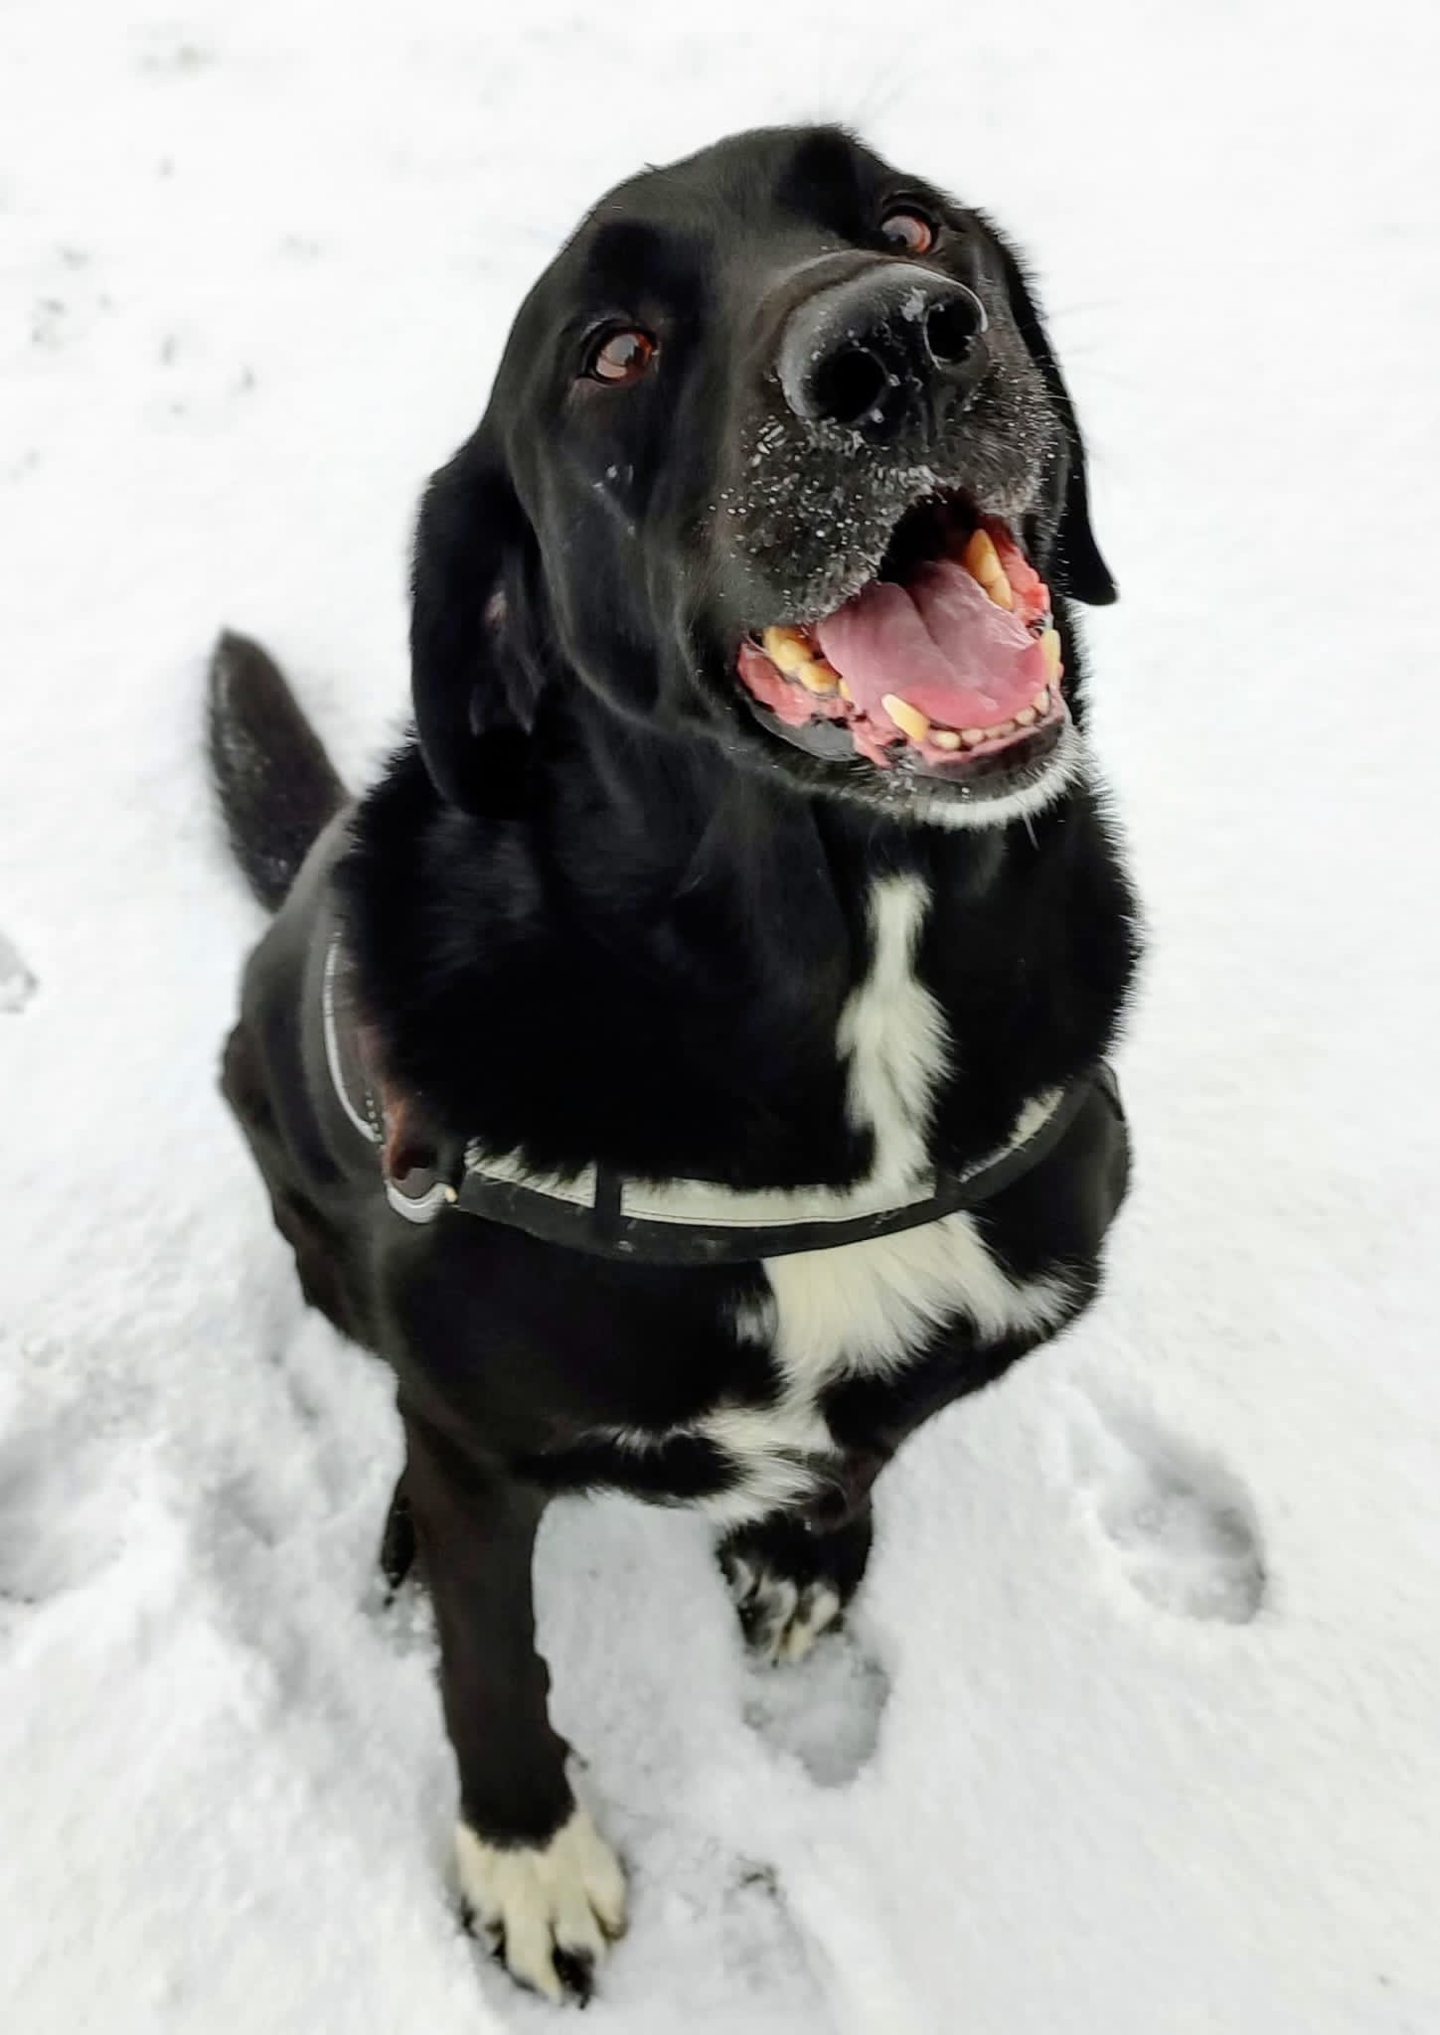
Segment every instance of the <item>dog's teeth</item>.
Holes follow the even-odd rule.
[[[1014,719],[1010,719],[995,725],[986,731],[989,738],[998,738],[1013,733],[1017,724]]]
[[[764,650],[774,665],[787,677],[798,680],[812,695],[827,696],[833,694],[839,684],[839,676],[824,658],[817,654],[812,643],[804,632],[789,628],[773,627],[765,630],[762,638]]]
[[[1049,689],[1045,688],[1036,696],[1033,705],[1038,716],[1043,716],[1049,712],[1051,702]]]
[[[973,533],[962,555],[962,563],[983,588],[992,602],[1008,610],[1014,610],[1014,595],[993,542],[987,532],[981,529]]]
[[[978,528],[970,537],[962,555],[962,564],[982,586],[988,586],[989,582],[1002,572],[998,555],[992,540],[987,532]]]
[[[1057,630],[1052,627],[1046,629],[1039,640],[1052,681],[1058,680],[1062,671],[1062,658],[1060,638]]]
[[[773,663],[786,675],[798,675],[802,667],[814,661],[814,652],[808,640],[799,632],[790,628],[770,627],[763,632],[763,647]]]
[[[961,731],[962,741],[967,748],[977,746],[986,740],[990,731],[983,728],[971,727]]]
[[[945,751],[956,751],[962,746],[962,735],[951,729],[931,727],[931,739],[938,748]]]
[[[853,704],[853,694],[843,677],[838,680],[838,691],[841,698],[848,703]]]
[[[893,723],[914,743],[922,743],[930,733],[931,725],[927,716],[903,699],[895,695],[887,695],[882,698],[881,704]]]
[[[1038,710],[1033,706],[1024,709],[1015,716],[1015,723],[1017,727],[1025,727],[1033,725],[1039,718]]]

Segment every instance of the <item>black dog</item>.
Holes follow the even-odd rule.
[[[830,128],[748,134],[620,187],[584,223],[521,308],[484,422],[426,492],[415,550],[412,652],[418,738],[353,809],[275,669],[253,645],[225,638],[212,670],[212,756],[238,859],[276,919],[251,961],[224,1078],[311,1301],[394,1368],[408,1454],[383,1550],[395,1579],[417,1549],[438,1617],[445,1712],[460,1771],[460,1886],[515,1974],[553,1995],[584,1991],[625,1910],[620,1866],[572,1795],[532,1634],[531,1544],[550,1493],[606,1485],[711,1511],[748,1640],[770,1659],[794,1659],[843,1611],[866,1566],[872,1481],[920,1421],[997,1377],[1086,1306],[1127,1171],[1124,1124],[1104,1062],[1135,962],[1132,899],[1106,830],[1086,745],[1073,602],[1115,597],[1090,529],[1083,450],[1067,392],[1016,258],[990,224]]]

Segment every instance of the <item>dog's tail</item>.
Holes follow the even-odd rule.
[[[252,892],[269,911],[278,909],[315,838],[346,799],[345,788],[277,666],[257,643],[228,631],[221,634],[210,660],[208,688],[208,744],[211,769],[232,849]]]

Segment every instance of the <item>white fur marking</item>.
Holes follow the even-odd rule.
[[[935,1222],[851,1245],[764,1261],[775,1303],[763,1337],[761,1310],[750,1300],[735,1311],[737,1339],[770,1342],[781,1373],[782,1391],[771,1406],[719,1409],[694,1425],[734,1459],[739,1479],[733,1489],[706,1502],[705,1509],[724,1525],[736,1525],[792,1503],[813,1489],[821,1459],[834,1445],[818,1407],[822,1391],[845,1374],[884,1375],[898,1370],[947,1322],[966,1314],[987,1340],[1052,1327],[1069,1306],[1068,1281],[1057,1273],[1022,1284],[1009,1278],[986,1248],[973,1215],[962,1211]],[[870,896],[871,960],[867,975],[845,1004],[837,1043],[850,1062],[847,1098],[852,1121],[875,1137],[872,1172],[864,1187],[905,1188],[929,1171],[930,1105],[949,1050],[942,1012],[914,969],[915,955],[929,904],[928,888],[912,874],[877,879]],[[1015,1135],[1039,1123],[1057,1099],[1051,1094],[1027,1104]]]
[[[946,1323],[967,1315],[986,1340],[1052,1328],[1067,1314],[1071,1299],[1069,1280],[1058,1272],[1020,1283],[1004,1272],[985,1245],[973,1215],[960,1211],[929,1225],[829,1250],[794,1254],[764,1262],[774,1297],[770,1323],[751,1302],[736,1311],[737,1340],[769,1340],[781,1375],[781,1391],[770,1404],[724,1405],[662,1435],[620,1426],[594,1430],[613,1443],[639,1452],[663,1446],[673,1433],[695,1433],[713,1442],[735,1466],[736,1482],[731,1488],[696,1502],[720,1527],[732,1528],[785,1508],[812,1494],[835,1444],[818,1405],[823,1390],[846,1375],[884,1375],[896,1372]]]
[[[961,1211],[927,1226],[826,1251],[794,1254],[764,1263],[775,1296],[777,1320],[772,1345],[783,1388],[770,1405],[723,1407],[694,1421],[692,1429],[714,1441],[734,1463],[737,1480],[732,1488],[700,1503],[721,1526],[732,1527],[784,1508],[812,1494],[835,1444],[818,1405],[824,1389],[846,1375],[887,1375],[901,1369],[940,1328],[960,1315],[968,1316],[986,1340],[1054,1327],[1070,1305],[1069,1281],[1058,1272],[1025,1282],[1012,1281],[988,1251],[972,1216]]]
[[[841,1053],[849,1059],[848,1104],[852,1123],[874,1134],[871,1183],[899,1189],[917,1182],[927,1171],[931,1096],[944,1068],[948,1047],[944,1020],[938,1004],[914,971],[914,955],[930,902],[927,886],[914,875],[893,875],[877,880],[870,894],[869,917],[873,948],[869,972],[841,1011],[837,1039]]]
[[[905,816],[919,823],[955,831],[1003,826],[1032,817],[1055,803],[1063,793],[1089,776],[1085,741],[1071,721],[1061,729],[1057,746],[1037,782],[997,797],[968,802],[953,795],[919,795],[913,812]]]
[[[818,1392],[836,1375],[891,1372],[900,1367],[929,1335],[956,1315],[968,1315],[987,1339],[1052,1326],[1066,1312],[1069,1282],[1054,1273],[1025,1283],[1014,1281],[1000,1268],[982,1240],[975,1218],[963,1210],[930,1224],[826,1252],[802,1253],[768,1261],[765,1267],[779,1308],[775,1352],[793,1388]]]
[[[735,1527],[812,1495],[835,1445],[818,1406],[825,1387],[850,1374],[886,1375],[903,1367],[944,1324],[967,1315],[986,1340],[1052,1328],[1068,1311],[1069,1282],[1057,1272],[1024,1283],[1010,1279],[987,1249],[974,1216],[962,1211],[928,1224],[850,1245],[764,1260],[772,1298],[739,1302],[732,1317],[736,1340],[771,1347],[780,1371],[780,1391],[770,1404],[720,1406],[671,1432],[696,1434],[712,1442],[735,1465],[734,1487],[699,1503],[721,1527]],[[868,903],[872,948],[868,972],[844,1005],[836,1036],[839,1051],[849,1062],[846,1100],[852,1123],[875,1139],[872,1172],[847,1195],[929,1192],[928,1139],[933,1093],[946,1068],[949,1048],[943,1014],[913,965],[930,898],[924,882],[910,874],[894,874],[876,880]],[[1052,1092],[1028,1102],[1012,1134],[1016,1142],[1038,1128],[1060,1099]],[[597,1432],[636,1451],[662,1446],[668,1436],[614,1427]]]
[[[605,1954],[608,1941],[624,1932],[625,1922],[625,1881],[619,1862],[587,1813],[578,1807],[545,1846],[500,1847],[485,1842],[463,1821],[455,1829],[455,1851],[461,1894],[487,1931],[503,1934],[505,1963],[513,1975],[558,2003],[565,1990],[554,1962],[557,1949],[588,1957],[597,1965]]]
[[[1067,1283],[1055,1274],[1022,1286],[1008,1278],[985,1247],[973,1216],[961,1211],[930,1224],[828,1251],[797,1254],[765,1261],[778,1312],[774,1349],[787,1382],[787,1404],[809,1403],[837,1374],[894,1371],[935,1330],[962,1312],[989,1338],[1050,1325],[1065,1312]],[[940,1009],[915,972],[914,958],[930,897],[919,878],[895,875],[878,880],[871,893],[870,914],[874,951],[868,976],[846,1005],[839,1029],[840,1046],[851,1058],[849,1097],[852,1118],[875,1133],[875,1173],[901,1185],[927,1168],[931,1097],[945,1066],[949,1046]],[[1042,1119],[1054,1097],[1036,1098],[1021,1114],[1022,1126]]]
[[[701,1417],[695,1424],[696,1431],[710,1439],[735,1465],[740,1479],[732,1489],[702,1501],[705,1512],[719,1524],[732,1527],[790,1506],[813,1491],[816,1479],[813,1457],[830,1453],[835,1444],[810,1395],[788,1393],[770,1405],[727,1405]]]

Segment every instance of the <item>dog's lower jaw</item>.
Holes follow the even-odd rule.
[[[784,782],[789,792],[884,819],[901,829],[932,828],[953,832],[996,832],[1033,819],[1094,781],[1092,756],[1085,734],[1073,719],[1066,719],[1053,750],[1029,779],[1004,790],[956,786],[923,774],[883,773],[864,766],[828,765],[792,746],[781,731],[759,727],[748,716],[728,720],[718,736],[718,745],[737,770]]]
[[[903,825],[933,827],[952,832],[996,831],[1033,819],[1064,800],[1073,791],[1083,787],[1089,777],[1088,756],[1084,737],[1074,722],[1067,719],[1052,752],[1032,778],[1008,789],[988,792],[983,785],[975,787],[941,787],[923,776],[908,780],[904,798],[867,797],[865,802],[886,812]]]
[[[612,1943],[626,1928],[626,1885],[620,1862],[585,1810],[577,1806],[565,1824],[543,1845],[502,1846],[488,1842],[463,1821],[455,1827],[455,1854],[462,1903],[515,1978],[559,2004],[568,1996],[588,1999],[595,1971]]]
[[[1066,722],[1055,751],[1035,780],[1014,790],[972,801],[954,793],[935,795],[918,788],[913,812],[909,816],[913,823],[941,827],[952,831],[1000,828],[1038,816],[1088,779],[1088,754],[1084,736],[1073,721]]]

